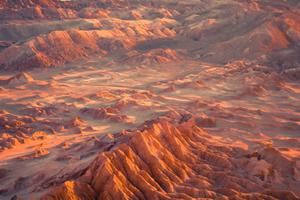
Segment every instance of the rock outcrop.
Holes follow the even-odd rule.
[[[289,196],[289,199],[299,199],[292,190],[272,192],[273,186],[269,188],[267,183],[282,185],[292,181],[296,176],[295,172],[299,170],[296,165],[282,156],[277,150],[267,149],[253,156],[247,156],[247,151],[238,147],[222,145],[222,141],[210,136],[194,124],[191,119],[178,125],[162,120],[145,124],[143,129],[127,134],[114,145],[111,150],[101,153],[89,167],[83,176],[73,182],[67,182],[42,199],[48,200],[57,199],[106,199],[193,199],[197,198],[214,199],[279,199],[284,196]],[[290,166],[287,169],[284,165]],[[281,163],[278,159],[283,159]]]
[[[141,20],[140,23],[128,22],[123,22],[122,20],[112,19],[108,19],[101,22],[106,24],[105,29],[101,30],[80,30],[54,31],[42,36],[39,36],[20,45],[13,45],[6,49],[0,52],[0,69],[4,70],[26,70],[34,68],[44,68],[63,65],[68,62],[97,55],[104,55],[113,51],[115,51],[127,49],[133,46],[139,41],[153,38],[161,38],[173,36],[175,32],[162,25],[170,23],[163,20],[150,21],[146,20]],[[123,23],[127,24],[126,30],[122,29]]]
[[[35,80],[27,73],[21,73],[17,74],[17,75],[10,78],[5,81],[7,83],[5,84],[12,85],[17,85],[29,83]]]
[[[123,60],[123,62],[130,64],[135,64],[137,63],[149,65],[152,64],[166,63],[180,61],[180,59],[184,56],[182,56],[174,50],[168,49],[152,49],[152,50],[145,52],[136,52],[138,51],[130,52],[128,53]]]

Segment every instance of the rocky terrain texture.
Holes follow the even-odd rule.
[[[299,185],[295,184],[299,177],[299,172],[294,162],[283,156],[275,149],[271,147],[267,147],[257,152],[251,153],[240,147],[223,141],[206,133],[197,126],[197,121],[202,119],[187,118],[184,114],[176,126],[162,119],[146,123],[141,131],[131,132],[120,138],[115,140],[116,144],[111,147],[109,151],[102,152],[77,181],[69,181],[41,199],[170,199],[192,199],[196,198],[213,199],[299,199],[293,192],[286,190],[286,186],[293,187],[295,191]]]
[[[214,199],[227,200],[235,199],[300,200],[300,18],[300,2],[296,0],[149,0],[90,0],[70,1],[48,0],[1,0],[0,6],[0,199],[86,200],[91,199]]]

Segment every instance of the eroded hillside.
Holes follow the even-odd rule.
[[[90,0],[74,1],[42,0],[5,0],[0,3],[0,199],[149,199],[292,199],[300,199],[300,82],[300,3],[296,0],[249,0],[245,1],[235,0],[192,1],[176,0]]]

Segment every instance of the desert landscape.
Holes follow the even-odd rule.
[[[168,200],[300,200],[300,0],[75,0],[68,1],[52,0],[0,0],[0,200],[17,200],[37,199],[46,200]]]

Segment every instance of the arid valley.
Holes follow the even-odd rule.
[[[69,1],[48,0],[0,0],[0,200],[17,200],[37,199],[46,200],[221,200],[300,200],[300,1],[296,0],[86,0]]]

